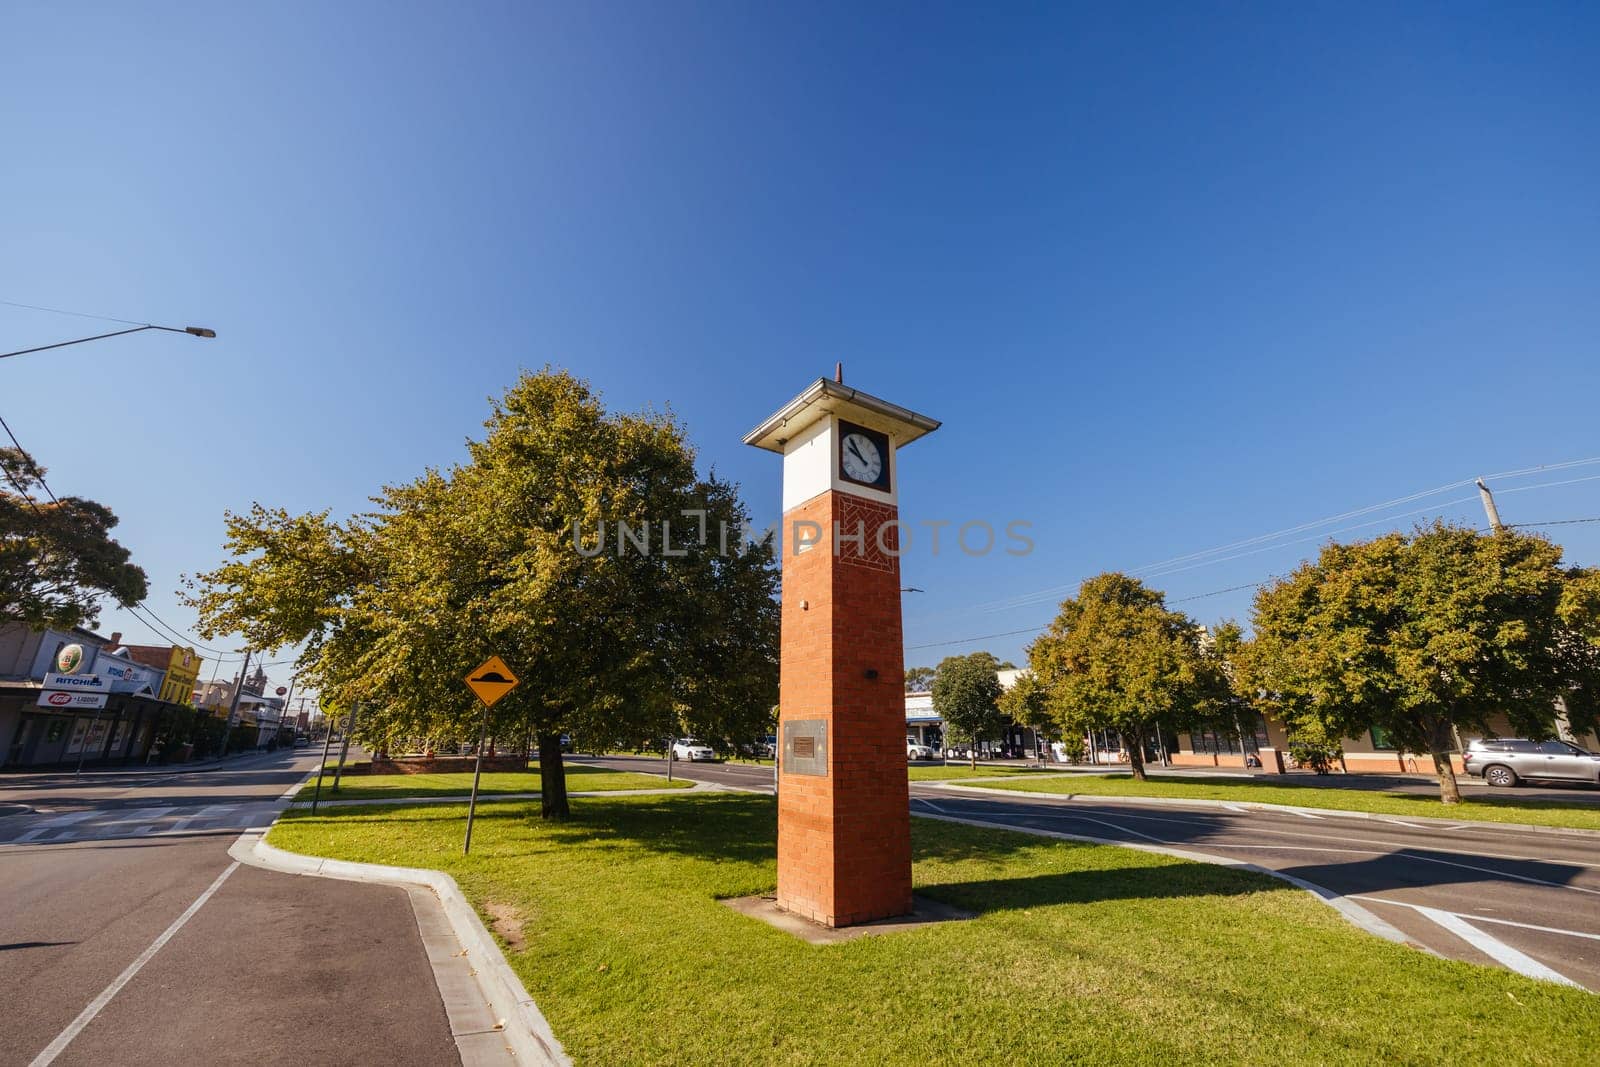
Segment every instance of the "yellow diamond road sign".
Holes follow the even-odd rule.
[[[512,690],[518,684],[519,680],[499,656],[492,656],[465,678],[466,684],[486,707],[492,706]]]

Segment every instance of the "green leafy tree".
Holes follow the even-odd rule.
[[[1127,742],[1133,776],[1145,779],[1144,743],[1157,719],[1176,728],[1218,712],[1228,689],[1217,660],[1205,650],[1202,630],[1186,614],[1166,608],[1162,594],[1125,575],[1111,572],[1085,580],[1076,597],[1065,600],[1050,627],[1028,648],[1032,672],[1046,692],[1051,714],[1064,733],[1080,734],[1087,730],[1114,730]]]
[[[383,564],[374,551],[372,522],[365,516],[342,524],[330,521],[328,511],[297,515],[255,504],[245,514],[224,513],[226,562],[209,572],[185,578],[184,600],[199,614],[202,635],[209,638],[241,633],[249,647],[268,651],[306,643],[310,659],[314,659],[324,640],[340,632],[350,620],[351,604],[380,578]]]
[[[1432,756],[1443,803],[1458,803],[1460,796],[1449,755],[1462,728],[1487,732],[1489,717],[1503,712],[1517,731],[1538,737],[1553,733],[1557,698],[1594,690],[1591,660],[1560,613],[1564,595],[1575,601],[1560,567],[1560,548],[1544,538],[1506,531],[1490,535],[1438,522],[1407,535],[1391,534],[1365,542],[1327,545],[1318,558],[1257,593],[1253,622],[1255,674],[1263,699],[1295,729],[1313,729],[1320,737],[1352,737],[1377,727],[1401,748]]]
[[[927,691],[931,685],[936,674],[935,668],[923,666],[905,668],[904,683],[905,691],[909,693]]]
[[[303,678],[339,707],[361,704],[356,732],[364,739],[477,739],[481,710],[462,679],[491,653],[501,655],[522,681],[488,716],[491,740],[538,750],[543,814],[552,819],[569,814],[560,739],[638,737],[678,723],[733,739],[762,733],[777,690],[777,573],[766,545],[746,545],[733,532],[749,524],[735,487],[714,477],[698,478],[684,429],[668,415],[609,413],[587,384],[567,373],[548,370],[523,376],[495,405],[483,440],[468,442],[469,462],[381,491],[375,512],[339,526],[321,515],[295,517],[259,509],[230,524],[231,562],[196,579],[192,597],[206,626],[245,633],[263,647],[304,641]]]
[[[938,666],[932,685],[932,699],[935,711],[940,715],[952,737],[969,743],[971,764],[975,768],[978,742],[996,737],[1004,726],[1005,718],[998,705],[1002,692],[997,676],[997,660],[986,651],[967,655],[947,657]]]
[[[77,497],[50,498],[44,490],[44,473],[25,451],[0,447],[0,573],[0,623],[22,623],[36,630],[49,626],[65,629],[95,622],[102,598],[108,596],[120,604],[138,604],[148,594],[146,573],[130,561],[130,552],[109,535],[119,521],[108,507]]]

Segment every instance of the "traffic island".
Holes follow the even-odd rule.
[[[521,922],[521,948],[500,941],[507,961],[578,1064],[1055,1063],[1454,1063],[1461,1045],[1438,1034],[1492,1035],[1502,1063],[1579,1063],[1600,1043],[1600,1016],[1589,993],[1487,967],[1446,960],[1365,933],[1300,889],[1261,875],[1118,847],[1075,843],[920,818],[911,821],[915,892],[975,916],[964,920],[818,946],[737,913],[723,900],[774,893],[776,804],[767,796],[697,791],[665,795],[574,799],[571,819],[547,824],[534,803],[507,802],[479,810],[471,857],[460,855],[465,812],[460,806],[337,809],[314,817],[302,808],[287,813],[269,835],[273,845],[306,854],[445,871],[486,921],[508,908]]]

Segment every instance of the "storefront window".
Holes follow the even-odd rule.
[[[1195,729],[1191,735],[1193,752],[1209,754],[1241,754],[1239,741],[1234,735],[1235,731],[1215,724],[1209,724]],[[1259,752],[1261,748],[1271,746],[1264,719],[1258,713],[1255,717],[1254,732],[1244,738],[1244,749],[1251,752]]]

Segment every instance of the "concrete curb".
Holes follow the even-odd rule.
[[[572,1063],[539,1009],[505,959],[499,947],[453,878],[443,872],[328,859],[287,852],[266,843],[261,832],[251,831],[241,835],[228,852],[242,863],[283,873],[431,890],[438,900],[455,935],[474,964],[472,976],[484,998],[503,1022],[501,1035],[518,1063],[567,1067]]]
[[[1039,791],[1002,789],[965,784],[952,780],[924,780],[914,784],[944,789],[1014,798],[1035,797],[1093,802],[1138,804],[1174,807],[1197,807],[1235,811],[1285,812],[1323,817],[1343,818],[1404,824],[1421,823],[1453,828],[1468,827],[1587,837],[1600,837],[1600,830],[1596,830],[1507,822],[1444,818],[1435,816],[1399,816],[1376,813],[1251,801],[1227,801],[1196,798],[1148,797],[1084,793],[1062,793]],[[968,779],[964,781],[1013,781],[1012,777],[986,779]]]
[[[1062,840],[1135,849],[1190,861],[1262,874],[1295,886],[1336,911],[1345,919],[1361,929],[1383,939],[1434,954],[1431,950],[1412,941],[1396,928],[1366,908],[1331,890],[1288,874],[1247,862],[1161,845],[1132,842],[1025,827],[965,817],[924,812],[912,812],[914,817],[957,823],[982,828],[1009,831]]]
[[[319,801],[319,807],[408,806],[432,804],[469,803],[469,795],[443,795],[355,799],[327,799]],[[709,783],[696,783],[688,788],[571,791],[567,794],[569,798],[654,795],[675,795],[709,791],[715,788]],[[541,794],[537,792],[526,793],[479,795],[477,803],[481,806],[488,803],[539,799]],[[297,798],[292,802],[296,805],[309,805],[309,800]],[[303,783],[298,789],[304,789]]]

